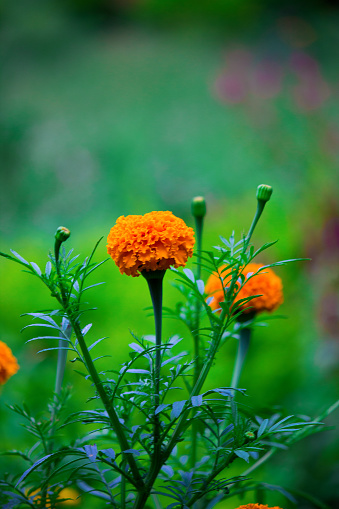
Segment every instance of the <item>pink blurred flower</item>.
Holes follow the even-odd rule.
[[[331,95],[330,88],[328,84],[323,77],[318,63],[313,57],[303,52],[297,52],[292,54],[290,61],[290,67],[294,72],[298,80],[292,91],[292,95],[295,103],[299,110],[306,112],[315,110],[322,106],[323,104]]]
[[[253,69],[252,78],[252,87],[251,92],[256,96],[265,99],[269,99],[275,97],[280,93],[282,88],[283,72],[282,66],[278,62],[271,60],[263,60]]]

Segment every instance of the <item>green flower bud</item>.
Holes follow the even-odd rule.
[[[256,194],[257,200],[261,200],[261,201],[265,202],[269,201],[273,191],[273,189],[271,186],[262,184],[257,187],[257,192]]]
[[[201,196],[198,196],[193,198],[191,208],[193,217],[201,218],[205,216],[206,214],[206,205],[205,198]]]
[[[60,226],[57,230],[55,234],[55,240],[61,243],[67,240],[71,234],[69,229],[65,228],[67,227]]]
[[[251,440],[254,440],[255,438],[255,434],[253,432],[249,431],[248,430],[245,434],[245,437]]]

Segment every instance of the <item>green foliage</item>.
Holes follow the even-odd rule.
[[[237,300],[239,293],[249,280],[265,269],[297,260],[287,260],[263,266],[245,279],[244,269],[255,257],[274,244],[269,242],[256,251],[250,244],[251,233],[236,242],[234,232],[228,240],[221,236],[222,246],[216,246],[215,250],[198,252],[197,263],[209,274],[219,272],[224,299],[216,313],[211,310],[203,279],[197,279],[191,269],[174,270],[182,300],[174,309],[166,308],[165,313],[185,323],[197,345],[194,357],[178,349],[181,339],[177,334],[160,343],[158,337],[132,335],[134,340],[130,345],[130,359],[119,369],[111,369],[111,360],[106,369],[98,373],[96,366],[98,360],[106,356],[92,357],[92,350],[106,338],[96,339],[88,345],[85,337],[93,325],[85,319],[90,309],[83,298],[84,292],[102,283],[87,285],[87,278],[106,261],[94,263],[93,258],[98,244],[83,262],[57,245],[55,255],[50,254],[43,272],[35,262],[28,262],[16,252],[0,255],[21,265],[26,272],[41,280],[58,304],[56,309],[27,313],[35,322],[26,326],[48,329],[50,335],[40,335],[28,341],[55,340],[60,344],[40,351],[57,349],[59,353],[56,375],[56,393],[42,416],[32,416],[27,406],[12,405],[11,409],[19,415],[27,432],[33,437],[34,444],[26,451],[11,451],[7,454],[20,458],[27,466],[21,475],[10,475],[0,482],[3,508],[58,506],[63,486],[75,485],[84,493],[108,502],[113,507],[141,509],[153,497],[161,496],[168,509],[196,507],[198,501],[210,509],[224,498],[255,488],[245,469],[243,475],[223,477],[232,464],[251,463],[248,473],[280,449],[284,449],[301,438],[319,431],[323,428],[321,420],[276,414],[260,417],[243,403],[244,390],[233,387],[218,387],[202,391],[220,347],[232,337],[242,340],[242,331],[251,329],[258,321],[250,314],[243,320],[242,306],[258,296]],[[92,387],[91,400],[97,407],[69,413],[69,390],[61,388],[67,352],[72,352],[72,362],[82,370],[75,369]],[[79,424],[83,430],[81,437],[68,442],[63,439],[63,429]],[[256,483],[256,489],[277,489],[293,502],[294,497],[282,488]],[[222,283],[226,276],[230,281],[226,289]],[[186,446],[192,449],[191,455],[185,454]]]

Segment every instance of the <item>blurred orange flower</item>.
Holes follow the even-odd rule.
[[[76,506],[80,504],[80,498],[78,498],[78,492],[74,489],[70,487],[66,487],[61,490],[58,495],[58,498],[56,502],[58,508],[59,507]],[[30,495],[34,500],[36,502],[40,502],[41,499],[40,490],[34,490]],[[47,499],[45,505],[46,509],[50,509],[52,506],[52,504],[49,496],[47,494]],[[67,499],[63,501],[62,499]],[[62,500],[59,502],[58,500]],[[54,508],[54,503],[53,506]]]
[[[283,300],[282,281],[270,268],[265,268],[263,271],[249,279],[241,289],[236,297],[235,302],[248,297],[256,295],[261,295],[244,304],[241,309],[245,313],[253,312],[258,313],[264,311],[272,311],[276,309],[282,304]],[[205,287],[206,294],[214,297],[209,305],[214,310],[220,308],[220,302],[224,301],[224,294],[219,276],[227,266],[223,265],[219,270],[219,274],[215,273],[210,276]],[[242,271],[243,275],[247,278],[258,271],[263,265],[250,263]],[[228,286],[232,278],[224,272],[224,279],[223,283],[224,287]]]
[[[172,266],[176,267],[185,266],[188,258],[192,256],[195,241],[193,229],[187,226],[183,220],[175,216],[169,211],[156,211],[141,215],[120,216],[108,236],[107,251],[119,268],[120,272],[137,277],[143,271],[165,270]]]
[[[17,372],[19,368],[19,366],[16,359],[13,355],[11,350],[4,342],[0,341],[0,384],[4,384],[7,380]]]
[[[282,509],[277,506],[271,507],[267,507],[269,506],[265,505],[254,503],[255,504],[249,503],[251,504],[242,505],[237,508],[238,509]]]
[[[70,487],[66,487],[61,490],[58,497],[60,499],[69,499],[58,503],[58,506],[75,506],[80,504],[80,498],[78,498],[79,494],[76,490]]]

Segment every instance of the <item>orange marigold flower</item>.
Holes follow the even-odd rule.
[[[76,490],[70,487],[66,487],[61,490],[58,496],[58,499],[68,499],[61,502],[59,502],[58,505],[63,507],[66,506],[75,506],[80,504],[80,498],[78,498],[79,494]]]
[[[267,507],[269,506],[255,503],[249,503],[251,504],[242,505],[237,508],[238,509],[282,509],[277,506],[271,507]]]
[[[269,268],[265,268],[263,271],[249,279],[238,293],[235,302],[248,297],[256,295],[260,296],[250,300],[242,306],[243,313],[253,312],[272,311],[278,308],[283,303],[282,280]],[[218,274],[214,273],[208,279],[205,290],[207,294],[214,297],[210,304],[213,310],[220,308],[220,302],[224,301],[224,293],[222,289],[222,285]],[[255,273],[263,266],[259,264],[251,263],[244,268],[242,272],[246,278]],[[232,277],[224,272],[224,287],[227,287],[230,283]],[[227,266],[225,265],[219,268],[219,275]]]
[[[192,256],[194,243],[194,230],[187,226],[183,220],[175,216],[169,211],[156,211],[141,215],[120,216],[108,236],[107,251],[119,268],[120,272],[135,277],[140,275],[141,271],[165,270],[172,266],[176,267],[185,266],[188,258]]]
[[[3,384],[12,376],[18,371],[19,367],[18,363],[11,350],[4,342],[0,341],[0,384]]]
[[[60,490],[56,503],[57,507],[76,506],[80,504],[80,498],[78,498],[79,493],[74,489],[70,487],[67,487]],[[39,489],[30,493],[29,497],[34,499],[35,502],[41,502],[41,492]],[[44,506],[46,509],[50,509],[52,506],[51,497],[49,496],[51,494],[48,490],[47,493],[46,502]],[[28,494],[28,490],[26,490],[26,495]]]

